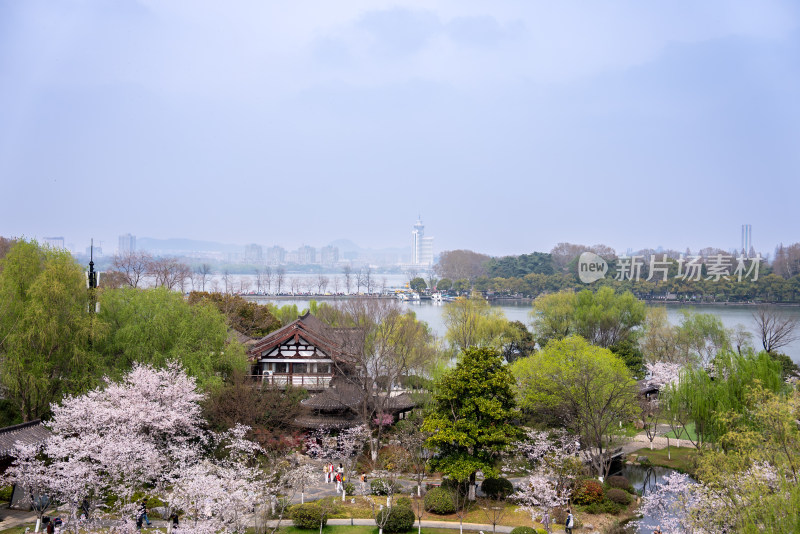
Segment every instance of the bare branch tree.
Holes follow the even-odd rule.
[[[357,294],[361,292],[361,287],[365,285],[365,274],[363,270],[364,269],[359,269],[355,274],[355,281],[357,290]]]
[[[264,272],[264,282],[266,286],[266,292],[268,295],[271,291],[271,288],[274,276],[273,270],[270,266],[266,266]]]
[[[203,263],[197,267],[195,271],[196,278],[199,283],[201,291],[205,291],[205,286],[208,278],[212,273],[211,265],[207,263]]]
[[[343,267],[343,272],[345,284],[346,293],[349,294],[351,290],[352,280],[351,282],[352,270],[348,264]]]
[[[785,316],[773,309],[768,307],[759,307],[753,315],[756,325],[756,331],[760,336],[764,350],[770,353],[776,352],[780,349],[792,343],[799,338],[796,332],[799,319]]]
[[[260,269],[256,268],[255,271],[255,275],[256,289],[257,293],[261,293],[261,289],[263,284],[264,278],[264,274]]]
[[[316,279],[317,293],[321,295],[324,294],[327,288],[329,281],[328,277],[323,274],[319,274]]]
[[[222,274],[222,278],[224,283],[224,292],[227,294],[233,291],[231,272],[227,269],[225,269]]]
[[[284,267],[280,266],[276,269],[275,279],[276,287],[276,293],[279,294],[281,293],[282,287],[285,280],[285,271]]]
[[[115,269],[123,274],[128,285],[135,288],[142,282],[143,277],[147,275],[152,258],[145,252],[130,252],[128,253],[115,255],[112,264]]]
[[[148,267],[148,274],[153,277],[155,286],[162,286],[172,290],[183,285],[184,282],[191,272],[188,266],[174,257],[161,257],[150,261]]]
[[[332,280],[333,286],[333,290],[334,294],[339,294],[341,289],[341,279],[337,276],[333,276]]]

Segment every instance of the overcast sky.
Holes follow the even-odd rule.
[[[420,213],[437,252],[465,247],[494,255],[546,251],[559,242],[604,243],[617,249],[737,247],[742,223],[752,223],[755,248],[771,253],[776,243],[800,242],[800,3],[789,1],[534,2],[404,1],[275,2],[0,0],[0,236],[59,236],[83,249],[92,235],[113,253],[119,233],[158,238],[180,237],[236,243],[322,246],[340,237],[370,247],[410,246],[412,225]]]

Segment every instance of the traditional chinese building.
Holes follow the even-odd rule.
[[[374,404],[376,392],[368,392],[360,386],[358,361],[363,345],[359,331],[355,329],[329,327],[310,313],[306,313],[293,322],[254,342],[248,352],[254,379],[262,383],[281,388],[292,386],[306,389],[317,394],[301,402],[309,410],[309,414],[298,418],[295,424],[305,428],[317,428],[321,427],[344,428],[361,424],[358,413]],[[383,407],[393,419],[401,418],[415,406],[406,394],[389,397]]]

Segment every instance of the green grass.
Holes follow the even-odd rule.
[[[652,465],[671,468],[684,473],[693,474],[695,466],[695,460],[698,453],[697,449],[685,447],[671,447],[668,449],[659,449],[651,450],[648,448],[643,448],[629,454],[628,458],[634,462],[637,456],[644,456],[648,457]]]
[[[335,525],[328,525],[322,530],[323,534],[378,534],[379,530],[377,527],[363,526]],[[291,526],[279,529],[278,534],[312,534],[319,531],[302,529]],[[423,534],[455,534],[459,532],[459,528],[453,529],[436,529],[422,528]],[[417,532],[416,526],[409,532]]]
[[[695,429],[695,425],[692,421],[691,423],[687,424],[684,431],[681,432],[681,440],[687,439],[687,433],[688,435],[688,439],[690,439],[696,443],[697,441],[697,437]],[[665,437],[669,437],[671,439],[677,439],[674,432],[672,430],[666,434],[665,433]]]

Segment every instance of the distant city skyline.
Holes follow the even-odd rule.
[[[0,2],[0,79],[0,191],[5,202],[0,215],[0,234],[12,237],[62,237],[73,250],[85,250],[91,238],[108,253],[123,234],[162,239],[174,237],[295,249],[349,239],[364,248],[409,248],[409,222],[420,212],[436,238],[436,251],[469,249],[496,256],[550,250],[558,243],[604,244],[619,251],[661,247],[672,249],[740,248],[742,224],[752,224],[754,248],[771,255],[777,245],[800,241],[795,205],[800,195],[800,4],[787,0],[640,3],[632,0],[607,3],[516,2],[466,3],[408,0],[274,3],[243,0],[234,8],[205,0],[99,2],[68,0],[61,2]]]

